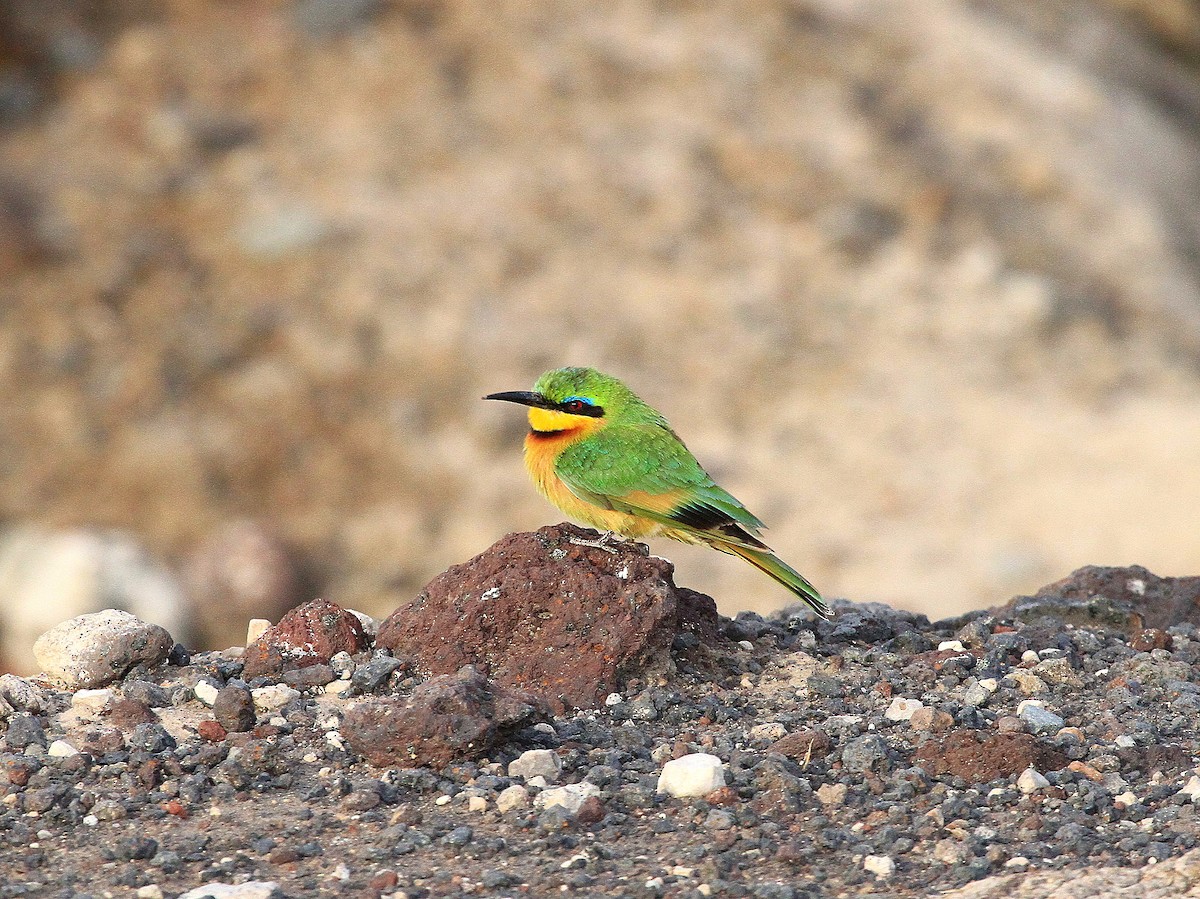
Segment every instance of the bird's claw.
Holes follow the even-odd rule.
[[[615,555],[619,551],[614,547],[610,545],[610,540],[615,537],[613,531],[606,531],[596,540],[590,540],[572,537],[568,538],[569,542],[576,545],[596,548]]]

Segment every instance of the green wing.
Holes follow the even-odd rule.
[[[556,465],[556,473],[576,496],[599,506],[646,517],[710,541],[765,548],[754,534],[765,526],[734,497],[718,486],[671,430],[654,424],[612,425],[564,450]]]

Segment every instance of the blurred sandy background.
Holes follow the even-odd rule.
[[[504,533],[560,520],[528,483],[520,458],[523,415],[478,398],[487,391],[527,388],[544,368],[590,363],[619,375],[664,412],[715,477],[768,523],[774,547],[829,595],[888,602],[938,617],[1003,601],[1086,564],[1140,563],[1163,575],[1200,572],[1200,3],[1188,0],[772,0],[637,3],[302,0],[270,2],[9,0],[0,11],[0,518],[25,551],[66,528],[120,529],[166,576],[231,560],[214,534],[247,516],[276,535],[285,596],[317,591],[341,604],[384,615],[444,568],[479,552]],[[790,597],[735,558],[659,542],[683,583],[714,595],[723,611],[776,608]],[[9,635],[23,603],[61,612],[47,596],[49,549],[0,578]],[[184,578],[212,642],[238,642],[246,614]],[[80,601],[119,602],[107,574]]]

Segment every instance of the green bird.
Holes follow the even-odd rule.
[[[829,608],[810,582],[774,554],[758,535],[765,525],[737,499],[714,482],[661,415],[616,378],[590,368],[570,367],[545,372],[531,390],[494,393],[484,398],[527,405],[530,430],[525,440],[525,463],[540,493],[566,514],[589,525],[633,539],[663,535],[686,543],[702,544],[742,557],[806,602],[823,618],[829,618]]]

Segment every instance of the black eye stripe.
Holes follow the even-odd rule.
[[[603,407],[585,402],[581,400],[573,400],[557,404],[559,409],[569,414],[591,417],[602,417],[604,413]]]

